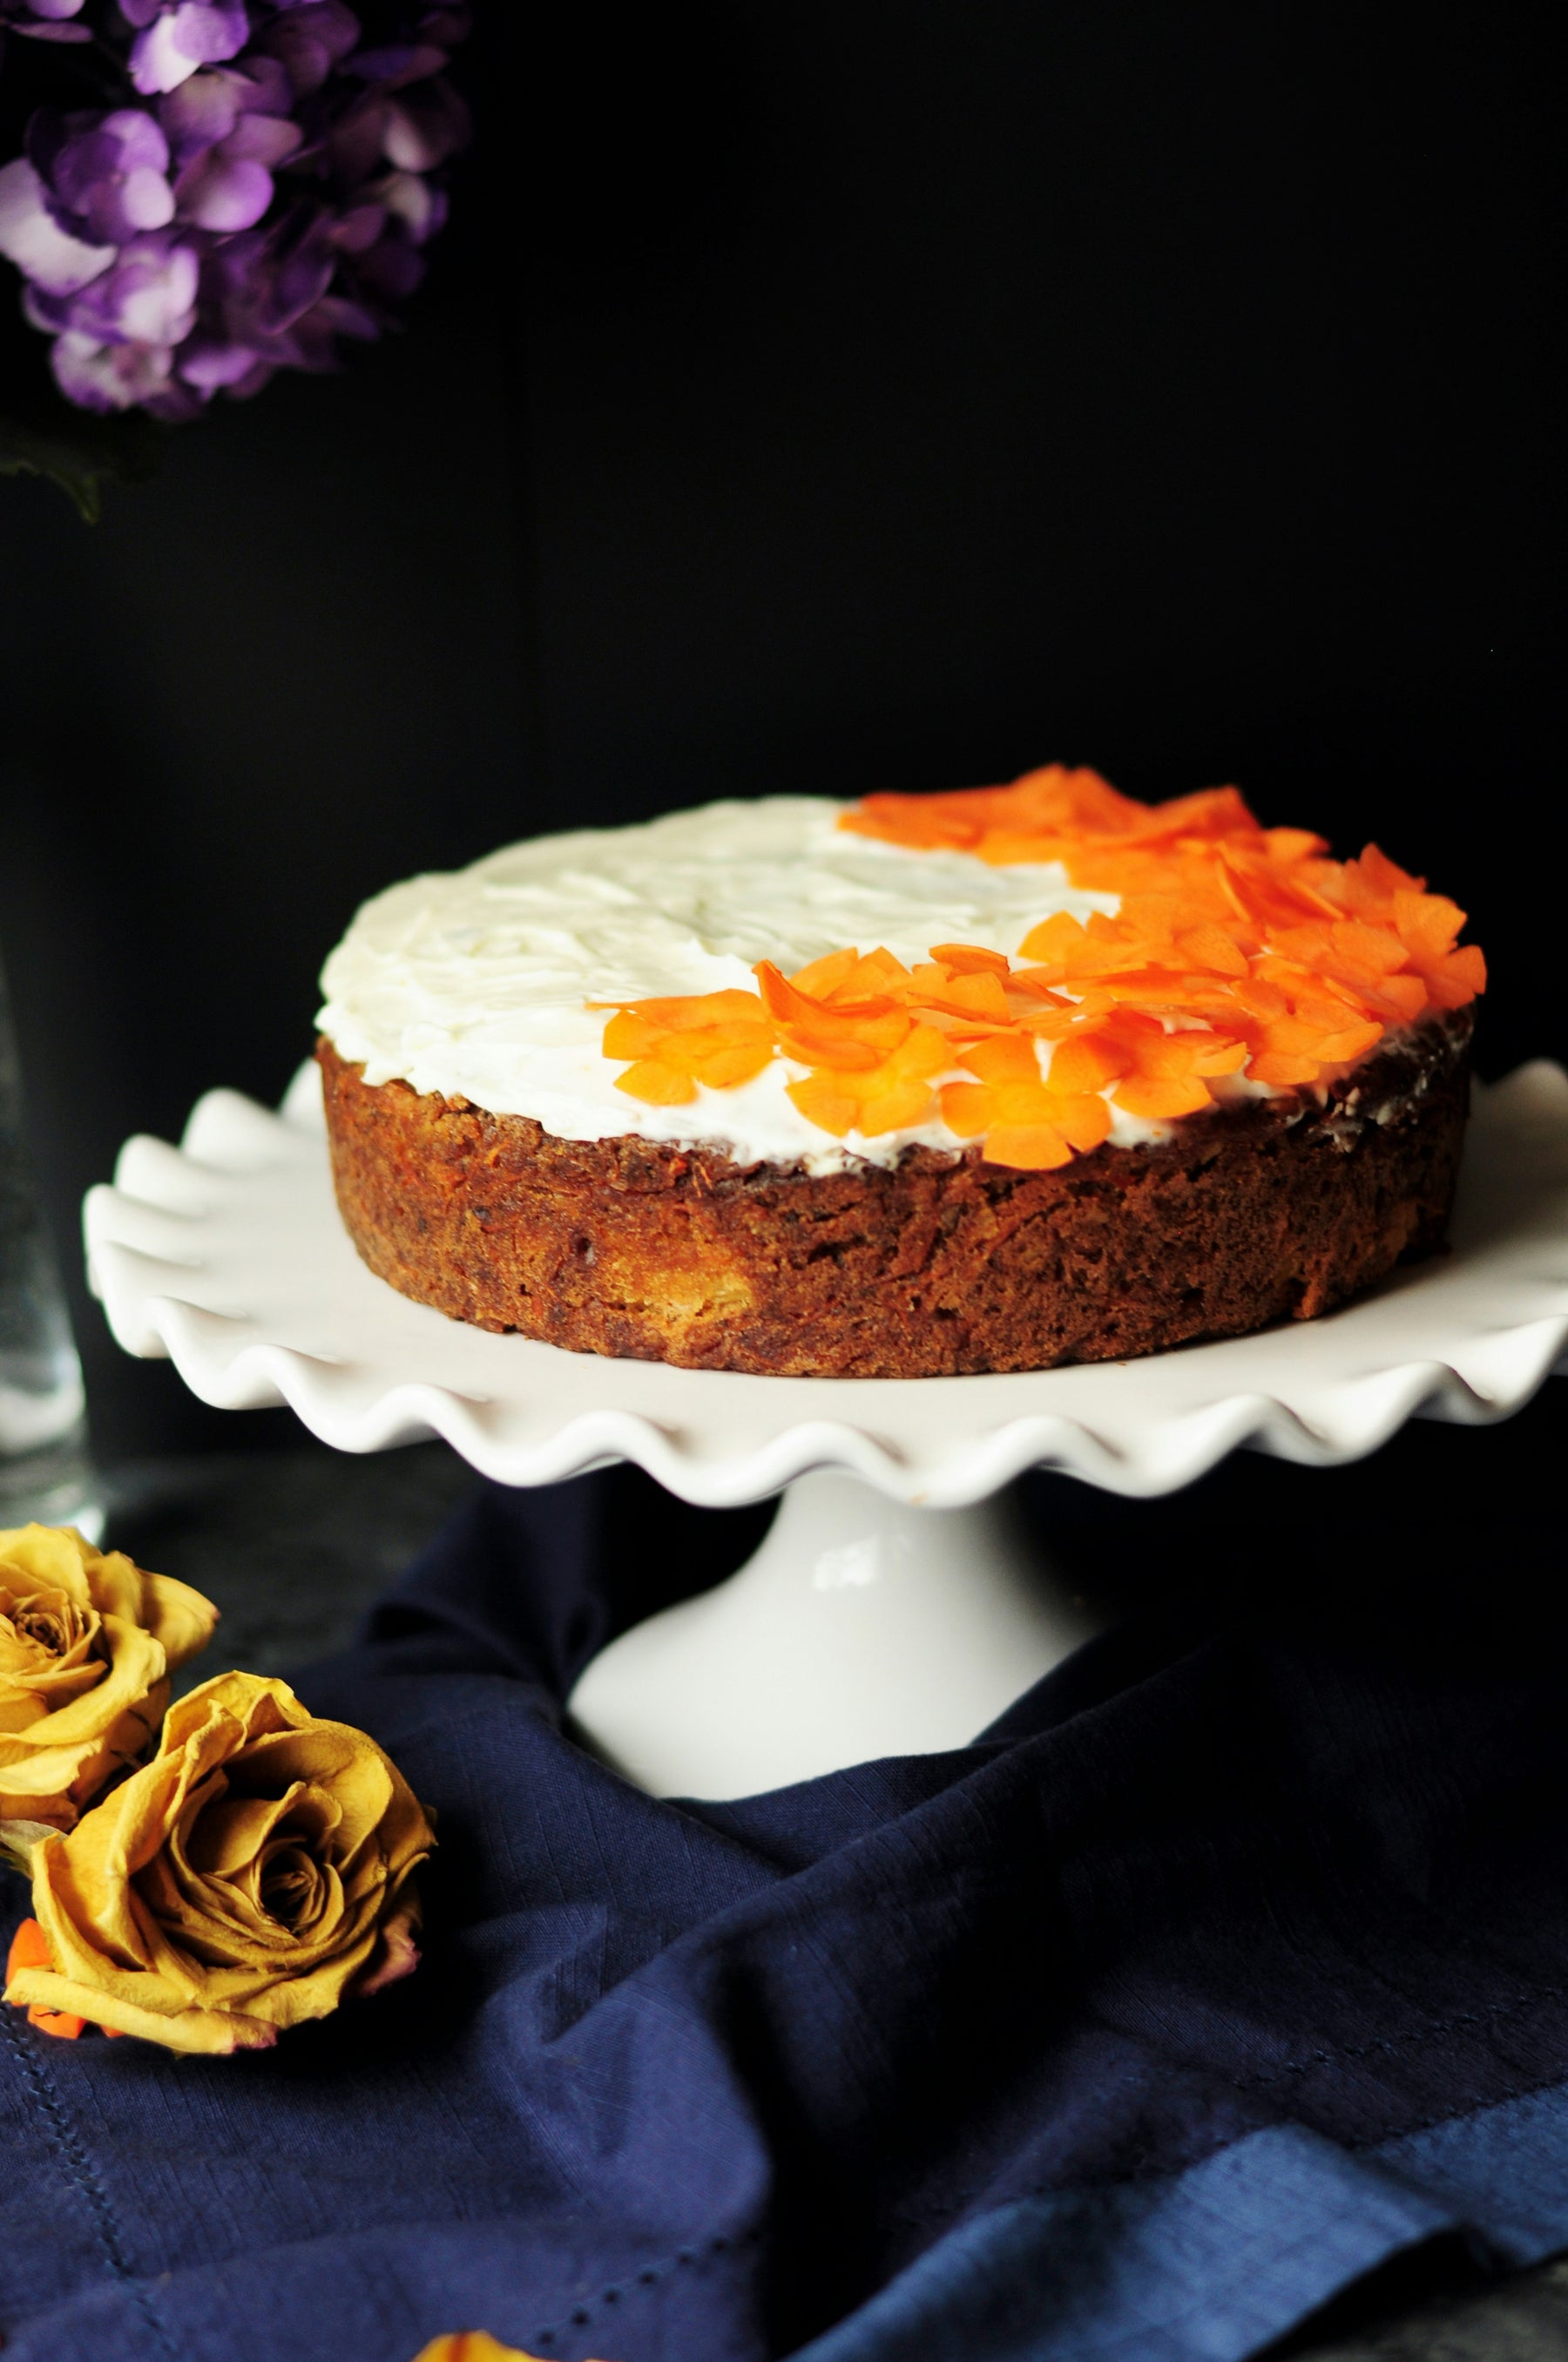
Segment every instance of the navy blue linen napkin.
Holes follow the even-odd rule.
[[[1568,1731],[1562,1679],[1568,1606],[1507,1583],[1496,1491],[1453,1495],[1451,1467],[1485,1468],[1487,1440],[1431,1431],[1351,1478],[1249,1464],[1171,1504],[1129,1508],[1045,1478],[1025,1489],[1061,1545],[1131,1572],[1132,1610],[962,1752],[880,1762],[734,1805],[660,1804],[627,1787],[562,1736],[560,1701],[587,1656],[634,1615],[720,1576],[747,1554],[761,1519],[690,1512],[625,1469],[532,1495],[486,1490],[460,1513],[344,1657],[299,1678],[306,1705],[374,1732],[440,1817],[423,1967],[410,1981],[258,2055],[179,2060],[133,2041],[59,2043],[0,2011],[0,2318],[8,2362],[406,2362],[439,2330],[480,2326],[552,2362],[1043,2362],[1088,2356],[1236,2362],[1386,2258],[1449,2234],[1496,2263],[1529,2261],[1568,2243]],[[1554,1430],[1535,1420],[1534,1463],[1550,1485]]]

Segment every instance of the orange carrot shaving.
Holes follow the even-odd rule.
[[[1466,914],[1371,845],[1345,864],[1329,859],[1324,840],[1302,829],[1261,828],[1234,788],[1211,789],[1150,808],[1121,795],[1094,772],[1050,766],[1004,787],[932,796],[872,795],[842,817],[845,829],[911,848],[966,852],[993,865],[1058,862],[1075,885],[1120,897],[1116,915],[1055,913],[1024,937],[1019,966],[988,946],[942,943],[911,969],[884,947],[834,949],[790,977],[766,960],[755,969],[758,988],[612,1004],[603,1054],[628,1062],[615,1087],[650,1105],[686,1105],[703,1088],[735,1088],[778,1059],[802,1069],[785,1087],[806,1119],[834,1136],[871,1138],[940,1120],[993,1163],[1050,1170],[1109,1136],[1112,1105],[1144,1120],[1172,1121],[1213,1103],[1212,1083],[1235,1074],[1280,1089],[1309,1088],[1360,1063],[1390,1028],[1464,1005],[1485,988],[1485,963],[1477,946],[1456,943]]]
[[[1006,955],[983,947],[952,944],[933,945],[930,955],[933,961],[943,965],[955,975],[963,976],[978,973],[991,973],[1005,978],[1009,976],[1010,965]]]
[[[32,2004],[28,2011],[28,2022],[38,2029],[59,2038],[72,2040],[80,2038],[90,2022],[73,2013],[49,2009],[40,2004]]]
[[[711,994],[650,999],[622,1005],[604,1028],[603,1054],[633,1061],[615,1087],[647,1104],[678,1105],[694,1100],[699,1081],[713,1087],[733,1087],[760,1073],[775,1055],[775,1033],[756,994],[733,988]]]
[[[1055,1169],[1071,1161],[1073,1150],[1059,1128],[1046,1122],[1013,1122],[1004,1117],[988,1123],[983,1152],[986,1161],[1023,1170]]]
[[[52,1971],[53,1963],[47,1938],[40,1925],[35,1918],[28,1917],[20,1922],[13,1937],[6,1962],[6,1982],[22,1969],[39,1968]]]
[[[54,1965],[45,1933],[38,1921],[28,1916],[19,1923],[13,1937],[6,1960],[6,1980],[7,1984],[21,1969],[52,1970]],[[82,2036],[89,2021],[72,2013],[52,2010],[36,2003],[28,2008],[28,2022],[38,2029],[57,2037],[74,2040]]]
[[[828,999],[859,965],[859,952],[853,947],[834,952],[799,970],[794,980],[798,988],[812,997]]]

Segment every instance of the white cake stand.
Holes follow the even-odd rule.
[[[653,1793],[734,1797],[887,1754],[962,1746],[1095,1628],[1095,1616],[1013,1535],[1003,1488],[1023,1469],[1043,1464],[1128,1496],[1154,1496],[1186,1485],[1242,1443],[1323,1466],[1372,1452],[1413,1414],[1484,1424],[1521,1407],[1558,1362],[1568,1332],[1568,1075],[1538,1062],[1477,1096],[1451,1253],[1398,1275],[1373,1297],[1326,1319],[1139,1361],[1023,1374],[906,1381],[772,1379],[606,1360],[469,1329],[397,1296],[358,1261],[332,1200],[315,1069],[303,1070],[279,1114],[227,1090],[210,1093],[194,1109],[180,1149],[138,1136],[84,1208],[90,1274],[118,1341],[138,1356],[169,1355],[197,1396],[225,1408],[286,1404],[333,1447],[361,1453],[436,1433],[487,1475],[511,1485],[542,1485],[625,1457],[688,1501],[716,1507],[785,1493],[781,1512],[756,1556],[728,1584],[635,1627],[590,1664],[570,1700],[577,1729],[596,1750]]]

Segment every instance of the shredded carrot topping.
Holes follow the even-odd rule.
[[[886,949],[834,951],[789,977],[766,960],[756,967],[758,988],[624,1003],[605,1027],[603,1054],[630,1062],[616,1087],[646,1104],[674,1105],[750,1080],[778,1058],[806,1070],[786,1090],[807,1120],[832,1135],[871,1137],[940,1120],[963,1140],[981,1140],[987,1162],[1030,1170],[1060,1166],[1109,1136],[1112,1105],[1143,1120],[1174,1120],[1209,1106],[1215,1079],[1237,1074],[1280,1089],[1313,1087],[1362,1061],[1389,1029],[1468,1004],[1486,985],[1481,950],[1455,944],[1466,914],[1369,844],[1358,859],[1339,864],[1310,832],[1260,826],[1234,788],[1213,789],[1150,808],[1121,795],[1093,772],[1048,766],[1007,787],[934,795],[872,795],[841,817],[842,828],[911,848],[966,852],[993,865],[1059,862],[1073,885],[1121,896],[1117,916],[1050,916],[1024,938],[1018,965],[987,947],[943,943],[911,970]]]
[[[53,1962],[45,1933],[36,1919],[28,1917],[20,1922],[13,1937],[6,1961],[6,1977],[7,1984],[19,1970],[37,1968],[52,1970]],[[79,2015],[34,2004],[28,2008],[28,2022],[39,2030],[61,2038],[79,2039],[88,2022]]]

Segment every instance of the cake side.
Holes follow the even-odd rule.
[[[1467,1108],[1472,1011],[1467,1008],[1412,1026],[1318,1094],[1285,1094],[1189,1115],[1170,1138],[1126,1147],[1107,1142],[1053,1170],[1023,1170],[915,1145],[890,1165],[859,1163],[825,1174],[623,1133],[592,1141],[558,1137],[529,1117],[494,1112],[395,1080],[372,1084],[324,1037],[318,1047],[337,1197],[349,1234],[368,1266],[403,1294],[460,1319],[579,1351],[764,1374],[904,1377],[1021,1370],[1143,1354],[1325,1312],[1441,1243],[1452,1205]]]

